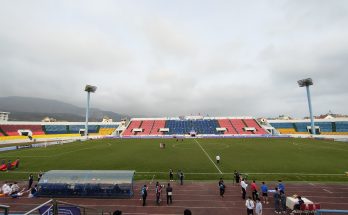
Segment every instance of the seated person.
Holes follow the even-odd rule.
[[[34,187],[30,189],[29,198],[31,198],[36,197],[38,192],[37,187],[37,185],[34,186]]]
[[[5,183],[2,187],[2,191],[4,195],[9,195],[12,191],[11,187],[7,184]]]
[[[11,195],[13,193],[17,193],[20,189],[17,183],[18,182],[14,182],[14,183],[11,187]]]
[[[12,198],[17,198],[23,196],[24,194],[29,192],[30,190],[30,189],[26,191],[25,192],[25,188],[24,187],[21,191],[13,193],[10,195]]]
[[[302,204],[303,206],[304,202],[301,197],[301,196],[296,197],[298,198],[298,202],[294,205],[294,210],[300,210]]]

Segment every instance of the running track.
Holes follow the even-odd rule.
[[[149,185],[147,206],[143,207],[140,195],[140,189],[143,184],[142,182],[135,182],[135,196],[130,199],[79,199],[75,198],[69,199],[57,199],[59,200],[75,204],[101,209],[108,212],[111,212],[117,209],[122,210],[123,214],[138,215],[143,215],[150,214],[154,215],[167,214],[183,214],[184,209],[188,208],[192,211],[194,215],[207,215],[246,214],[246,210],[244,205],[245,201],[241,197],[240,187],[229,182],[226,183],[226,191],[223,200],[219,195],[217,182],[186,182],[182,187],[175,182],[171,183],[173,187],[173,205],[167,206],[164,195],[160,206],[155,205],[154,184]],[[343,209],[348,210],[348,184],[328,184],[306,183],[285,183],[287,197],[296,194],[306,197],[316,203],[320,203],[323,209]],[[44,198],[31,199],[24,197],[17,199],[13,199],[7,198],[0,198],[0,204],[11,205],[10,212],[12,213],[28,211],[49,199]],[[274,214],[273,202],[273,198],[270,198],[270,204],[264,206],[263,215]],[[271,189],[277,184],[268,184]],[[251,194],[249,189],[246,196]]]

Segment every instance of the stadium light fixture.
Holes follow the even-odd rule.
[[[311,126],[312,134],[316,134],[314,123],[313,113],[312,111],[311,98],[310,93],[309,86],[313,85],[313,82],[311,78],[306,78],[308,79],[303,79],[298,81],[297,84],[298,82],[299,87],[306,87],[307,96],[309,109],[310,114]]]
[[[96,86],[88,85],[85,86],[85,90],[87,93],[87,98],[86,115],[85,130],[84,134],[87,139],[88,136],[88,127],[89,111],[90,95],[90,93],[95,93],[97,88]]]

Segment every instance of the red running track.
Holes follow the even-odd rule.
[[[140,195],[140,189],[143,184],[142,182],[136,182],[135,187],[135,196],[130,199],[80,199],[74,198],[70,199],[64,198],[58,200],[89,207],[97,208],[109,212],[111,212],[117,209],[122,210],[123,214],[143,215],[150,214],[154,215],[165,214],[183,214],[184,209],[189,208],[194,215],[207,215],[246,214],[245,201],[241,197],[241,193],[240,186],[235,185],[231,182],[226,182],[226,190],[224,199],[220,197],[217,182],[187,182],[182,186],[175,182],[171,183],[173,187],[173,204],[167,206],[164,194],[161,203],[158,207],[155,202],[154,184],[149,185],[147,206],[143,207]],[[307,198],[316,203],[320,203],[322,209],[343,209],[348,210],[348,184],[300,183],[285,183],[287,197],[297,194]],[[24,197],[17,199],[13,199],[6,197],[1,197],[0,203],[11,206],[10,211],[11,213],[27,211],[47,201],[47,198],[39,198],[31,199]],[[263,204],[263,215],[274,214],[273,202],[273,198],[270,196],[270,204]],[[272,189],[277,184],[267,184]],[[249,189],[246,196],[252,195]]]

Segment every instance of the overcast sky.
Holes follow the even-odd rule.
[[[152,1],[147,0],[101,1],[52,1],[48,0],[24,1],[0,1],[0,96],[28,96],[55,99],[81,106],[85,104],[86,95],[83,89],[85,84],[92,84],[98,86],[98,90],[91,98],[91,106],[124,114],[152,116],[174,116],[196,114],[215,116],[241,116],[270,117],[282,114],[298,117],[308,116],[308,109],[305,89],[297,87],[297,80],[309,77],[313,79],[314,85],[311,89],[314,114],[331,112],[348,114],[348,0],[316,0],[230,1],[208,1],[196,0],[168,1],[164,0]]]

